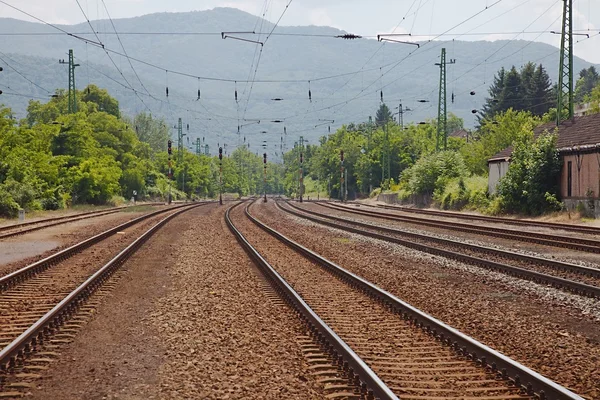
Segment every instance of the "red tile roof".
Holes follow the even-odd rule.
[[[587,148],[592,147],[596,147],[600,148],[600,114],[586,115],[588,116],[576,117],[575,119],[562,122],[558,131],[558,135],[557,148],[561,151],[573,150],[573,148],[582,147]],[[510,159],[512,152],[512,145],[496,154],[487,161],[490,162]],[[556,123],[549,123],[538,126],[534,130],[534,135],[537,136],[545,131],[553,132],[556,127]]]

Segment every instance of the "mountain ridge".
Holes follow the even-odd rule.
[[[208,137],[212,149],[218,143],[242,144],[244,134],[254,150],[259,150],[263,139],[277,147],[283,132],[282,124],[267,122],[285,118],[288,149],[300,134],[314,143],[329,130],[322,120],[336,120],[330,125],[332,130],[344,123],[360,122],[375,114],[380,100],[379,87],[384,86],[384,99],[392,109],[400,103],[414,111],[404,114],[404,122],[417,122],[436,117],[439,68],[435,66],[442,46],[447,48],[449,58],[457,58],[457,64],[448,67],[448,110],[464,118],[468,127],[475,123],[471,110],[479,109],[496,72],[500,67],[520,66],[528,61],[542,61],[554,83],[558,74],[558,49],[543,43],[520,41],[482,41],[424,42],[418,52],[414,46],[389,44],[384,46],[372,39],[346,40],[335,38],[273,35],[264,47],[256,74],[256,80],[295,80],[300,82],[256,83],[252,85],[241,82],[253,76],[258,49],[256,44],[221,38],[220,32],[231,30],[253,30],[259,18],[241,10],[221,7],[212,10],[175,13],[157,13],[131,18],[113,19],[128,55],[155,65],[158,69],[132,60],[136,72],[150,93],[146,93],[125,58],[110,53],[121,72],[117,71],[103,50],[65,35],[44,35],[55,30],[41,24],[0,17],[0,32],[17,34],[28,32],[45,33],[40,36],[9,36],[0,43],[0,56],[26,76],[51,92],[67,85],[67,67],[58,64],[58,59],[66,59],[67,50],[71,47],[80,66],[76,70],[77,88],[83,88],[89,81],[107,89],[119,100],[125,114],[134,114],[145,109],[133,90],[124,87],[132,86],[156,116],[164,116],[172,126],[179,116],[191,124],[190,138]],[[0,90],[46,98],[49,94],[32,85],[6,66],[0,76]],[[334,36],[345,32],[336,28],[324,26],[278,26],[275,33]],[[109,20],[91,21],[106,48],[122,52],[116,35],[104,34],[113,30]],[[18,116],[24,115],[27,98],[10,95],[0,97],[0,102],[13,107]],[[240,80],[236,83],[203,80],[166,73],[165,69],[211,78]],[[87,23],[57,26],[70,32],[89,32]],[[248,123],[241,117],[261,119],[261,125],[243,126],[237,136],[237,127]],[[575,72],[594,64],[575,57]],[[403,60],[388,73],[378,66],[394,63]],[[264,21],[263,30],[274,27],[272,23]],[[363,72],[357,72],[375,54]],[[133,32],[163,33],[149,36]],[[201,100],[196,102],[198,88],[202,93]],[[190,34],[199,31],[212,33],[208,35]],[[166,34],[173,31],[189,33],[176,35]],[[450,93],[455,93],[455,103],[450,102]],[[251,90],[252,94],[248,107],[246,101]],[[169,99],[165,95],[165,87],[169,87]],[[308,97],[309,86],[312,94],[312,103]],[[338,74],[339,78],[321,79]],[[98,40],[90,33],[86,37]],[[233,96],[237,89],[238,101]]]

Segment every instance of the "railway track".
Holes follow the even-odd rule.
[[[10,225],[0,226],[0,240],[55,226],[68,223],[117,213],[126,209],[128,207],[116,207],[103,210],[86,212],[73,215],[49,218]],[[159,205],[159,203],[151,203],[150,205]]]
[[[396,244],[427,253],[441,256],[539,283],[546,284],[580,295],[595,298],[600,298],[600,269],[596,269],[554,260],[547,259],[494,248],[466,243],[367,223],[327,214],[320,213],[286,202],[291,210],[276,203],[281,210],[299,217],[304,218],[323,225]],[[516,262],[516,265],[507,264],[507,262]],[[430,244],[435,242],[436,246]]]
[[[374,205],[367,205],[365,206],[398,211],[409,213],[449,218],[499,223],[511,225],[537,227],[557,229],[579,233],[583,233],[600,235],[600,227],[596,227],[539,221],[525,220],[521,220],[509,218],[487,216],[435,210],[412,208],[400,206],[386,205]],[[353,203],[362,205],[361,203]]]
[[[315,353],[320,351],[327,355],[314,360],[311,368],[324,374],[336,374],[324,381],[331,383],[324,388],[335,391],[327,396],[334,398],[425,399],[580,399],[577,395],[437,320],[284,236],[250,215],[248,204],[242,213],[240,208],[226,211],[226,222],[242,246],[255,261],[280,295],[297,313],[318,344],[312,348],[311,356],[320,357]]]
[[[403,222],[421,226],[426,226],[441,229],[471,233],[481,235],[507,239],[514,241],[529,242],[547,246],[565,248],[592,253],[600,253],[600,240],[575,237],[563,236],[515,230],[489,226],[482,226],[456,222],[442,221],[435,221],[431,219],[408,216],[376,211],[367,211],[354,209],[346,206],[342,206],[332,203],[314,202],[324,207],[372,217]]]
[[[51,354],[57,343],[72,337],[73,328],[66,324],[88,300],[93,293],[101,289],[106,281],[128,257],[132,255],[139,247],[161,227],[174,217],[193,208],[210,203],[200,203],[174,207],[149,213],[104,232],[12,273],[0,278],[0,354],[0,395],[7,387],[6,382],[11,376],[26,379],[33,375],[48,362],[46,355]],[[52,345],[45,343],[52,338]]]

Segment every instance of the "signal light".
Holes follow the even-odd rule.
[[[168,154],[171,155],[172,153],[172,141],[170,140],[168,140]]]
[[[342,149],[340,152],[340,156],[342,163],[344,160],[344,152]]]
[[[219,159],[222,160],[222,155],[223,151],[222,147],[219,147]]]

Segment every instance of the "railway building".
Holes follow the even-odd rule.
[[[558,128],[558,136],[557,147],[563,164],[559,178],[560,186],[559,196],[568,209],[573,209],[580,203],[589,208],[593,201],[595,211],[600,211],[600,113],[576,117],[572,120],[564,121]],[[497,186],[501,178],[507,173],[512,152],[512,147],[508,147],[495,155],[488,160],[489,175],[488,180],[488,189],[490,194],[496,193]],[[534,134],[538,135],[545,131],[553,131],[556,127],[553,122],[539,126],[534,130]]]

